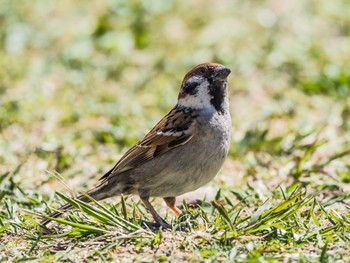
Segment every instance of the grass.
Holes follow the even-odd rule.
[[[102,2],[64,1],[56,2],[39,0],[28,2],[4,0],[0,2],[0,172],[0,261],[27,261],[50,262],[54,261],[203,262],[348,262],[350,239],[350,131],[350,65],[348,59],[350,53],[348,1],[285,1],[281,4],[273,1],[224,1],[214,5],[212,1],[165,1],[155,4],[138,1],[106,1]],[[89,204],[73,201],[73,197],[94,186],[99,176],[109,169],[128,148],[142,137],[176,102],[177,91],[183,76],[192,66],[205,61],[215,61],[230,67],[234,73],[229,80],[233,131],[230,152],[223,168],[214,181],[194,193],[178,198],[178,204],[185,213],[180,219],[167,210],[160,199],[151,200],[157,210],[173,227],[173,231],[160,231],[151,224],[152,218],[138,198],[126,196]],[[50,225],[50,231],[40,229],[40,220],[66,201],[76,207]]]

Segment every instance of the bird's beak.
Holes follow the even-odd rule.
[[[216,69],[214,73],[214,79],[224,81],[228,77],[231,72],[232,71],[228,68],[226,67],[223,67]]]

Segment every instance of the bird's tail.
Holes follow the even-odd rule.
[[[105,189],[104,190],[105,185],[99,185],[86,193],[79,196],[75,199],[85,202],[91,202],[91,198],[97,200],[101,200],[106,198],[110,196],[107,195],[108,191],[104,191]],[[61,207],[56,211],[48,216],[51,218],[56,218],[60,216],[67,211],[73,208],[72,204],[67,203]],[[52,219],[46,218],[40,222],[42,223],[40,224],[44,225],[48,224],[51,220]]]

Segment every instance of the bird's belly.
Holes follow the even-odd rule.
[[[195,190],[211,181],[216,175],[220,169],[227,155],[229,144],[229,138],[226,136],[222,137],[222,133],[219,138],[212,134],[213,138],[205,138],[204,136],[202,141],[197,142],[172,150],[174,151],[178,151],[176,159],[174,158],[170,161],[168,166],[161,171],[158,175],[155,175],[154,187],[150,187],[150,195],[163,197],[176,196]],[[197,143],[202,146],[198,147]],[[201,148],[201,152],[197,150]],[[205,147],[202,147],[204,142]]]
[[[168,173],[164,176],[168,177],[168,179],[162,183],[153,188],[150,193],[151,196],[166,197],[176,196],[181,195],[185,193],[193,191],[206,184],[212,180],[216,175],[222,165],[223,161],[218,161],[215,166],[203,164],[193,169],[183,170],[180,172],[172,173]]]

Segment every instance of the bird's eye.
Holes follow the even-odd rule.
[[[199,70],[199,74],[203,74],[206,73],[206,68],[200,68]]]

